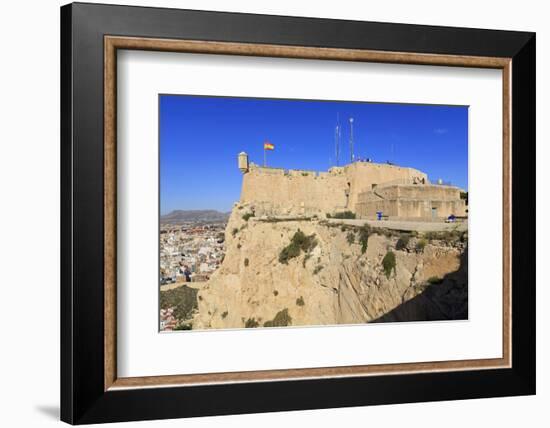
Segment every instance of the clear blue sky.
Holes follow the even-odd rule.
[[[439,178],[465,189],[468,185],[468,108],[464,106],[448,106],[320,101],[160,95],[160,169],[161,215],[176,209],[214,209],[229,212],[233,203],[239,199],[242,176],[237,167],[237,154],[242,151],[248,152],[250,161],[263,164],[263,141],[268,140],[275,146],[275,150],[268,152],[268,166],[325,171],[335,163],[334,132],[338,112],[342,128],[342,151],[339,164],[349,161],[349,116],[354,118],[355,155],[382,163],[388,160],[398,165],[413,167],[425,171],[433,182]]]

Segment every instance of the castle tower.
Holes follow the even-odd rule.
[[[240,152],[238,156],[238,166],[240,170],[243,174],[248,172],[249,170],[249,166],[248,157],[247,153],[243,152]]]

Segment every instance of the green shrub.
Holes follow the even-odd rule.
[[[302,251],[306,252],[311,251],[317,244],[314,234],[306,236],[299,228],[292,238],[292,244],[299,246]]]
[[[338,212],[331,215],[327,218],[342,219],[354,219],[356,218],[356,214],[351,211],[344,211],[342,212]]]
[[[424,239],[421,239],[417,241],[415,248],[417,252],[423,252],[427,243],[428,242]]]
[[[390,229],[384,228],[376,228],[375,230],[377,234],[387,237],[388,238],[399,237],[402,235],[398,232]]]
[[[292,319],[288,312],[288,308],[285,308],[277,313],[274,318],[274,319],[270,321],[266,321],[264,324],[264,327],[283,327],[291,325],[292,321]]]
[[[455,230],[451,230],[453,231],[446,231],[441,233],[441,235],[440,239],[448,243],[451,243],[455,241],[460,240],[461,233]]]
[[[224,311],[221,315],[221,318],[224,319],[228,316],[228,311]]]
[[[407,234],[402,234],[398,240],[396,244],[396,250],[404,250],[407,248],[410,238],[411,237]]]
[[[239,229],[237,228],[233,228],[232,231],[232,235],[234,236],[238,233]]]
[[[193,310],[198,309],[197,298],[197,294],[198,290],[183,285],[183,286],[169,290],[160,292],[160,308],[163,309],[174,308],[174,312],[173,314],[176,319],[182,321],[191,318]]]
[[[245,328],[255,328],[259,327],[259,322],[254,318],[248,318],[245,323]]]
[[[192,323],[181,323],[183,324],[179,324],[173,329],[176,331],[188,330],[192,330]]]
[[[249,260],[250,259],[246,258],[244,260],[244,266],[247,267],[249,266]]]
[[[441,284],[443,281],[443,279],[435,276],[428,278],[427,282],[432,285]]]
[[[279,255],[279,262],[285,264],[287,264],[290,259],[297,257],[300,255],[300,248],[292,244],[291,244],[281,250],[281,251]]]
[[[361,251],[363,255],[366,251],[368,247],[368,240],[371,233],[371,227],[366,224],[360,228],[359,233],[359,242],[361,245]]]
[[[316,266],[313,272],[314,275],[318,274],[323,268],[323,266],[319,265],[317,266]]]
[[[458,241],[465,242],[467,239],[467,232],[458,231],[459,230],[454,230],[438,232],[429,232],[425,233],[424,237],[428,240],[440,240],[444,241],[448,243],[452,243]]]
[[[301,251],[307,253],[313,249],[317,245],[317,241],[314,234],[307,236],[299,229],[295,233],[291,239],[291,243],[283,249],[279,255],[279,263],[287,264],[290,259],[300,256]]]
[[[348,244],[352,245],[355,241],[355,233],[349,231],[346,237]]]
[[[244,221],[248,221],[250,218],[255,216],[256,215],[252,212],[253,213],[245,213],[242,217],[242,218]]]
[[[296,301],[296,305],[300,306],[304,306],[305,304],[304,300],[302,296],[300,296]]]
[[[386,276],[389,279],[391,272],[396,270],[396,260],[395,255],[392,251],[388,251],[382,261],[382,265]]]
[[[440,234],[439,234],[436,232],[426,232],[424,235],[425,239],[426,239],[429,241],[440,239]]]

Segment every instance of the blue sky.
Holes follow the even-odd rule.
[[[349,118],[354,117],[355,155],[383,163],[387,161],[403,166],[413,167],[427,173],[432,182],[440,178],[467,190],[468,182],[468,108],[464,106],[446,106],[328,101],[295,100],[161,95],[159,104],[160,132],[160,193],[161,215],[176,209],[214,209],[229,212],[233,203],[239,199],[242,176],[237,167],[237,154],[242,151],[248,152],[250,161],[263,164],[263,142],[268,139],[276,148],[267,154],[268,166],[325,171],[335,164],[334,133],[338,113],[342,129],[342,148],[340,164],[349,162]]]

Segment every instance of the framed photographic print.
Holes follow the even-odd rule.
[[[535,35],[531,33],[88,4],[76,4],[61,7],[62,236],[61,351],[62,420],[75,424],[535,394]]]

